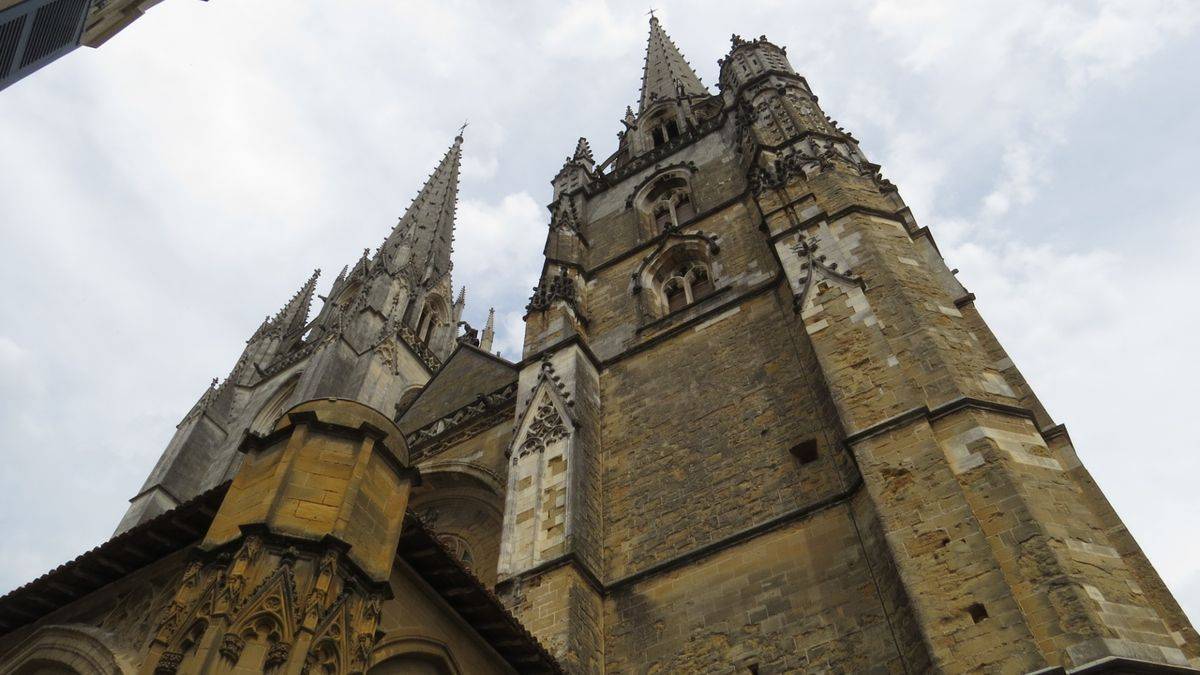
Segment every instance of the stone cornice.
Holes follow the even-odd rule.
[[[847,435],[845,443],[850,446],[872,437],[903,427],[917,420],[927,420],[931,422],[962,410],[971,409],[1025,418],[1036,426],[1036,414],[1028,408],[970,397],[960,397],[934,407],[918,406],[854,432]],[[1037,430],[1046,441],[1065,431],[1064,425],[1059,425]]]

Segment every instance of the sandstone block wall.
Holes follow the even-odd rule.
[[[842,503],[798,522],[790,523],[745,544],[719,552],[672,571],[615,590],[606,602],[607,668],[609,673],[706,673],[859,672],[909,672],[898,649],[896,629],[891,625],[866,553],[847,504]]]

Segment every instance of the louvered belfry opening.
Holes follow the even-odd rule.
[[[78,46],[91,0],[28,0],[0,12],[0,90],[6,87]]]

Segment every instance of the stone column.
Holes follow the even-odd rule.
[[[545,353],[521,371],[518,390],[517,427],[509,452],[510,460],[497,589],[513,613],[573,673],[602,673],[602,598],[596,571],[600,565],[599,424],[599,373],[580,345],[573,343]]]

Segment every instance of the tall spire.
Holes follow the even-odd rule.
[[[654,101],[692,95],[708,95],[707,91],[695,72],[663,29],[657,17],[651,15],[650,28],[642,82],[639,115],[644,112]]]
[[[380,252],[385,262],[408,267],[422,279],[440,277],[450,269],[450,264],[463,138],[461,129],[452,144],[382,246]]]

